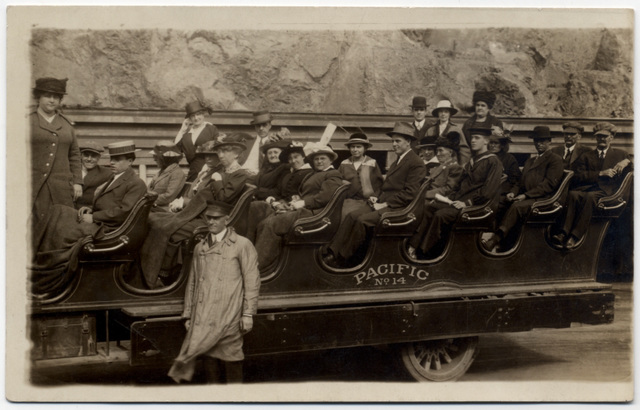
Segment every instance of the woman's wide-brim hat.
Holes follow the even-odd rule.
[[[279,140],[277,141],[272,141],[267,143],[261,147],[260,148],[261,152],[266,155],[267,151],[271,149],[276,148],[282,150],[283,150],[289,145],[289,141],[283,140]]]
[[[281,163],[288,163],[289,157],[292,153],[298,153],[304,158],[306,155],[304,151],[304,148],[302,143],[295,141],[293,141],[286,146],[280,154],[279,158]]]
[[[445,136],[441,136],[436,139],[435,144],[436,147],[441,147],[448,148],[454,151],[458,152],[460,144],[461,136],[460,132],[456,131],[451,131]]]
[[[311,163],[316,156],[323,154],[329,157],[331,162],[335,161],[339,154],[335,153],[331,147],[327,145],[320,145],[319,143],[309,142],[304,147],[304,151],[306,155],[304,162]]]
[[[232,147],[240,149],[242,151],[246,150],[246,141],[252,137],[245,133],[235,133],[228,136],[224,135],[218,138],[213,148],[217,150],[224,147]]]
[[[351,135],[350,134],[349,140],[344,144],[348,147],[351,145],[356,144],[360,144],[366,147],[366,148],[370,148],[372,145],[369,141],[367,135],[363,133],[359,132]]]
[[[416,148],[421,149],[435,149],[436,145],[435,144],[436,138],[426,136],[420,140],[419,145],[416,145]]]
[[[84,141],[79,144],[79,150],[81,153],[86,151],[95,153],[96,154],[101,155],[101,153],[105,151],[104,150],[102,146],[97,143],[93,141]]]
[[[446,109],[450,111],[450,116],[454,116],[458,111],[449,100],[442,100],[438,102],[436,107],[432,110],[432,116],[437,117],[438,115],[438,111],[442,109]]]
[[[207,111],[210,115],[213,111],[210,107],[203,104],[200,100],[195,100],[197,101],[193,101],[186,104],[185,109],[186,113],[185,118],[189,118],[192,115],[200,112]]]
[[[37,91],[48,92],[61,95],[66,95],[66,86],[68,79],[66,78],[62,79],[58,79],[50,77],[44,77],[36,80],[34,89],[32,90]]]
[[[161,156],[166,157],[181,157],[182,153],[178,147],[171,141],[158,141],[150,152],[153,155]]]
[[[396,122],[392,131],[386,133],[389,137],[393,137],[395,135],[399,135],[409,140],[416,140],[414,133],[414,128],[409,123],[401,122]]]
[[[121,141],[106,145],[109,152],[109,156],[115,156],[129,154],[133,154],[141,150],[135,148],[134,140],[128,140],[124,141]]]
[[[211,140],[201,145],[196,147],[195,155],[217,155],[216,151],[215,153],[215,148],[216,140]],[[225,134],[221,134],[219,135],[225,137]]]
[[[265,110],[260,110],[262,111],[257,111],[253,113],[253,119],[250,124],[252,125],[256,125],[263,124],[269,122],[273,120],[272,116],[270,112]]]

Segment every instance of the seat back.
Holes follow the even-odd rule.
[[[347,194],[350,183],[343,180],[341,186],[336,189],[328,203],[319,212],[312,216],[298,219],[289,231],[284,238],[286,244],[320,244],[329,242],[338,230],[341,219],[342,206]]]
[[[387,211],[382,214],[376,226],[375,231],[375,236],[401,236],[413,233],[419,225],[424,208],[425,200],[424,196],[430,185],[430,180],[423,183],[414,199],[405,207],[400,209]]]
[[[80,262],[91,262],[108,260],[112,261],[116,260],[121,261],[132,261],[141,246],[147,235],[148,229],[148,215],[158,195],[153,192],[147,192],[143,197],[138,200],[125,220],[118,228],[101,236],[95,237],[88,241],[81,249],[78,257]]]
[[[528,222],[548,222],[550,223],[554,221],[565,203],[571,180],[574,174],[574,172],[570,170],[564,170],[561,182],[553,195],[549,198],[537,201],[532,204],[531,211],[529,215]]]
[[[466,230],[470,229],[475,230],[493,230],[493,225],[495,217],[495,213],[501,193],[499,189],[495,194],[493,198],[484,203],[463,208],[459,214],[454,226],[454,229],[461,230]]]
[[[247,229],[248,212],[251,202],[253,201],[255,192],[257,188],[255,185],[246,183],[243,192],[234,207],[229,216],[229,226],[233,227],[239,235],[245,236]]]
[[[625,176],[622,182],[616,192],[609,196],[605,197],[599,199],[596,209],[593,215],[595,217],[619,217],[625,209],[631,195],[631,191],[633,187],[633,172],[629,171]]]

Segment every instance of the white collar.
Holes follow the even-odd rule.
[[[410,149],[408,150],[404,153],[399,156],[397,162],[398,165],[402,159],[412,150]]]

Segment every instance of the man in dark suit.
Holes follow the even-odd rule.
[[[253,119],[251,123],[255,128],[256,133],[255,137],[248,135],[246,139],[247,148],[237,161],[253,175],[257,174],[260,170],[264,161],[264,154],[260,148],[271,142],[279,141],[290,137],[290,132],[286,127],[281,127],[280,131],[276,132],[271,131],[273,118],[270,112],[265,110],[261,110],[253,113]]]
[[[110,169],[104,166],[98,164],[101,154],[104,150],[102,146],[92,141],[88,141],[79,143],[82,160],[83,194],[75,203],[77,209],[83,206],[92,206],[94,195],[97,187],[103,184],[111,177],[112,173]]]
[[[412,123],[414,140],[410,146],[414,149],[418,141],[422,141],[425,137],[428,129],[432,126],[431,122],[426,120],[427,110],[427,105],[426,98],[422,96],[413,97],[411,108],[414,119]],[[429,142],[431,143],[435,142],[435,137]]]
[[[591,151],[589,147],[584,146],[579,143],[581,136],[584,131],[584,127],[578,122],[573,121],[562,124],[565,144],[552,148],[551,151],[559,156],[563,159],[564,169],[571,170],[574,163],[584,152]]]
[[[586,232],[594,209],[597,205],[599,199],[612,194],[617,190],[623,179],[625,168],[632,166],[629,156],[626,152],[611,147],[611,143],[615,136],[617,130],[615,126],[607,122],[599,122],[593,127],[597,145],[595,150],[589,151],[581,155],[574,165],[575,173],[573,187],[569,192],[565,213],[563,218],[561,231],[551,238],[554,242],[567,248],[573,248]]]
[[[487,239],[481,242],[487,251],[492,251],[497,245],[503,241],[515,226],[522,223],[524,219],[528,214],[533,203],[538,200],[550,197],[556,190],[563,176],[563,159],[549,149],[552,140],[549,127],[543,126],[536,126],[529,138],[533,138],[533,143],[538,154],[530,157],[525,163],[522,175],[518,184],[514,186],[506,195],[500,207],[509,207],[496,232]]]
[[[382,186],[382,192],[379,198],[370,197],[367,203],[347,215],[333,240],[325,251],[324,260],[329,265],[337,266],[345,264],[356,252],[366,240],[367,227],[375,226],[381,215],[389,210],[407,206],[415,197],[426,174],[426,169],[423,162],[411,148],[411,143],[416,140],[411,125],[404,123],[396,123],[393,131],[387,133],[392,139],[392,147],[398,158],[390,167]]]
[[[113,175],[108,181],[96,189],[92,209],[85,207],[78,210],[82,222],[101,224],[108,228],[115,228],[122,224],[136,203],[147,191],[146,184],[136,175],[131,166],[135,158],[135,146],[133,141],[122,141],[108,145],[110,157],[110,165]]]

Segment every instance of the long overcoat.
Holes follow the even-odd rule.
[[[181,192],[186,181],[186,176],[177,163],[174,163],[159,172],[157,176],[153,178],[149,185],[149,189],[157,193],[158,197],[154,205],[158,208],[162,208],[166,211],[168,211],[168,206]]]
[[[242,314],[254,315],[257,311],[260,280],[257,262],[257,252],[248,239],[236,234],[233,228],[229,228],[223,240],[215,243],[210,249],[205,240],[196,245],[185,293],[184,308],[182,318],[190,320],[190,326],[180,352],[168,374],[176,381],[191,380],[195,367],[197,357],[203,355],[227,361],[236,361],[245,359],[242,349],[243,341],[239,326]]]

